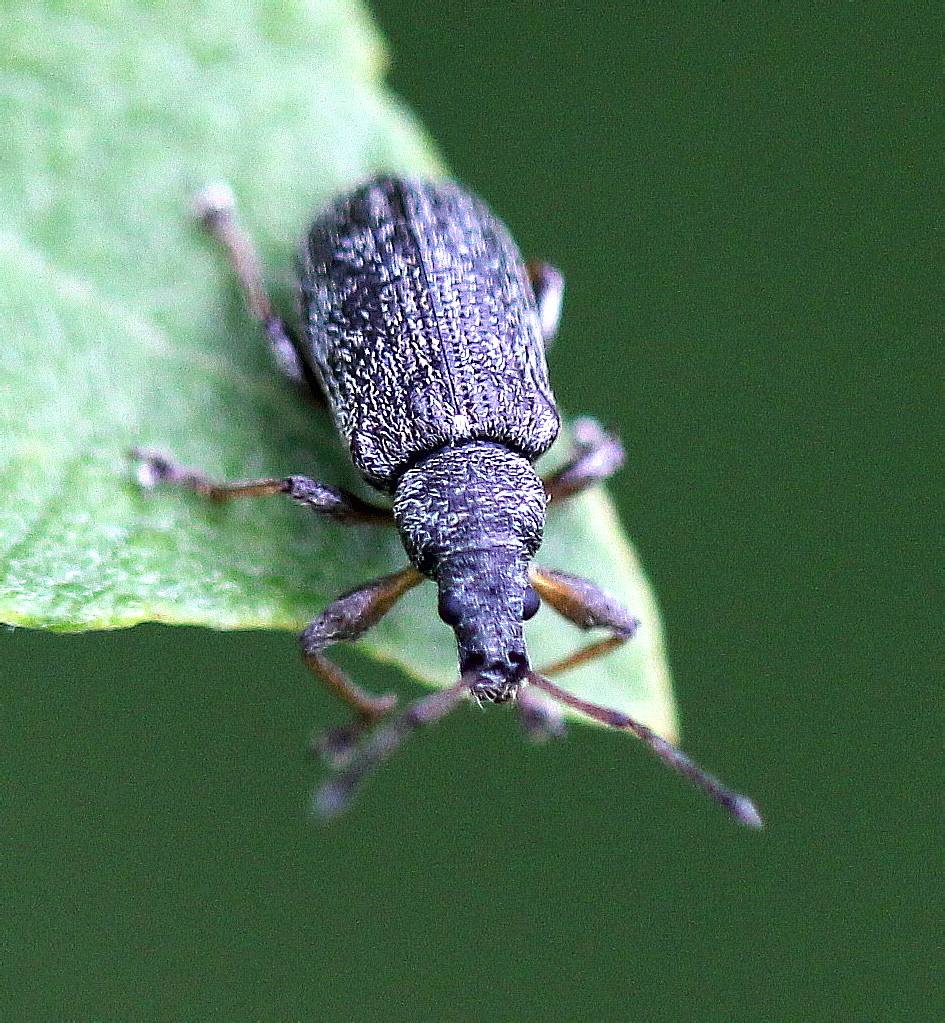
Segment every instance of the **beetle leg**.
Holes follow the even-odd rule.
[[[564,287],[564,278],[560,271],[552,265],[544,262],[529,262],[527,269],[538,308],[540,329],[546,348],[550,345],[556,334],[560,319]]]
[[[388,758],[414,730],[437,721],[455,708],[469,692],[470,681],[464,678],[450,687],[417,700],[402,713],[379,726],[347,760],[336,774],[319,789],[312,809],[319,816],[327,820],[346,809],[356,788],[368,772]]]
[[[541,675],[554,675],[588,662],[618,647],[632,637],[640,622],[613,596],[589,581],[563,572],[541,568],[533,564],[529,569],[529,581],[540,597],[562,616],[583,630],[605,628],[611,630],[611,635],[582,647],[570,655],[541,670]]]
[[[257,497],[282,494],[318,513],[323,514],[343,523],[368,523],[393,525],[393,517],[390,510],[372,504],[345,490],[298,475],[281,478],[269,478],[232,482],[216,482],[198,470],[183,467],[157,452],[137,448],[132,450],[131,457],[135,463],[138,482],[142,487],[149,488],[164,482],[183,486],[220,503],[240,497]]]
[[[611,636],[582,648],[540,672],[528,672],[528,682],[543,694],[606,725],[633,733],[666,764],[690,779],[694,784],[706,792],[738,820],[751,827],[763,827],[762,819],[751,800],[724,785],[720,780],[697,764],[684,753],[646,726],[621,712],[586,701],[558,687],[547,677],[584,663],[618,646],[633,636],[639,622],[612,596],[588,581],[564,573],[531,566],[528,577],[536,592],[559,613],[582,629],[604,627],[611,630]]]
[[[533,686],[522,686],[518,691],[515,700],[515,711],[527,738],[533,742],[540,743],[565,735],[567,729],[561,708]]]
[[[376,723],[396,705],[397,697],[391,694],[379,697],[367,693],[348,678],[346,674],[321,654],[324,648],[339,642],[352,642],[374,626],[407,591],[422,581],[424,577],[412,566],[393,574],[377,578],[340,596],[306,627],[300,638],[303,659],[310,670],[322,683],[355,711],[355,719],[350,725],[329,732],[317,742],[317,746],[333,763],[345,762],[361,732]]]
[[[575,421],[573,428],[575,452],[571,460],[562,467],[543,479],[545,490],[550,503],[571,496],[611,476],[623,463],[625,456],[624,450],[618,438],[606,432],[597,421],[589,417],[583,417]]]
[[[667,765],[686,777],[723,807],[737,820],[750,827],[761,828],[764,822],[753,802],[747,797],[726,786],[715,776],[693,761],[690,757],[646,726],[621,712],[586,701],[562,689],[540,674],[531,672],[529,679],[531,683],[554,699],[608,726],[632,732],[655,754]]]
[[[249,313],[262,327],[274,361],[279,371],[295,382],[308,385],[314,394],[321,394],[321,390],[310,367],[302,356],[284,323],[274,312],[271,301],[262,279],[259,258],[250,236],[241,226],[236,217],[236,199],[230,187],[224,183],[216,183],[207,187],[196,195],[193,201],[194,212],[199,221],[223,248],[235,273]]]

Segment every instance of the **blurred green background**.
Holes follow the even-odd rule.
[[[568,741],[535,751],[520,741],[506,713],[461,716],[412,744],[373,780],[356,812],[327,831],[303,815],[316,770],[304,755],[309,732],[337,713],[329,698],[312,692],[290,636],[149,628],[66,637],[15,630],[2,635],[5,817],[2,925],[9,1019],[446,1020],[536,1019],[929,1020],[943,1019],[941,585],[941,259],[931,240],[940,229],[942,114],[940,12],[918,5],[507,4],[482,6],[375,0],[394,60],[391,82],[427,125],[456,174],[488,199],[529,254],[557,263],[569,281],[563,325],[550,362],[563,407],[596,415],[621,433],[631,457],[611,488],[662,601],[687,750],[756,799],[770,824],[762,834],[747,833],[620,736],[575,727]],[[360,667],[381,687],[390,671]]]

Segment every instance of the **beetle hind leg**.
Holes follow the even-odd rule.
[[[197,219],[223,248],[234,271],[248,311],[261,327],[276,365],[282,374],[297,383],[306,385],[313,395],[320,397],[322,392],[311,367],[283,321],[276,313],[262,278],[259,257],[249,234],[242,228],[236,215],[236,200],[231,188],[226,183],[217,183],[206,187],[193,198],[193,212]]]
[[[564,277],[558,269],[549,263],[541,262],[529,262],[527,269],[538,310],[540,332],[546,349],[551,344],[557,332],[562,307],[564,287]]]

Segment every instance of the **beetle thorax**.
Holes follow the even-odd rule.
[[[472,441],[465,444],[442,448],[422,460],[400,477],[395,493],[394,514],[408,557],[421,572],[435,579],[438,564],[444,559],[474,551],[503,549],[516,552],[530,560],[541,543],[546,501],[543,485],[527,459],[501,444],[485,441]]]

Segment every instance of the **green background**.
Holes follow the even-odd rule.
[[[528,253],[556,262],[568,279],[564,322],[550,362],[562,405],[596,415],[621,433],[631,457],[611,489],[661,598],[687,749],[756,798],[770,826],[749,834],[617,736],[575,728],[568,741],[537,751],[520,742],[503,712],[462,716],[411,745],[376,778],[354,814],[325,831],[303,816],[315,769],[303,754],[310,730],[333,715],[330,698],[313,694],[290,636],[148,628],[66,637],[18,630],[1,635],[5,873],[2,927],[11,1019],[526,1019],[933,1020],[942,1018],[941,578],[941,260],[931,241],[941,222],[941,26],[906,5],[498,5],[484,9],[383,0],[374,6],[395,58],[391,82],[421,116],[456,173],[490,200]],[[391,671],[360,666],[381,687]]]

